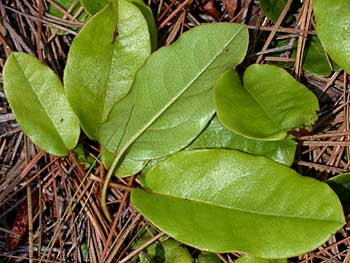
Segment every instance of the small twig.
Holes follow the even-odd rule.
[[[42,25],[43,7],[43,0],[38,0],[38,22],[36,39],[37,51],[38,56],[39,60],[43,62],[43,56],[41,50],[41,41]]]
[[[133,187],[131,187],[124,185],[116,183],[110,182],[109,182],[108,186],[111,187],[119,189],[123,191],[126,191],[131,192],[133,189]],[[99,177],[94,175],[95,174],[91,174],[89,177],[89,179],[93,180],[99,183],[103,183],[103,179]]]
[[[159,30],[165,27],[169,22],[170,21],[183,9],[186,5],[192,1],[193,0],[186,0],[180,5],[179,6],[173,13],[172,13],[162,22],[158,28],[158,30]]]
[[[279,47],[272,48],[265,51],[261,51],[256,53],[255,55],[259,55],[257,56],[273,53],[287,51],[291,50],[293,47],[295,42],[295,38],[293,38],[295,37],[291,38],[289,43],[287,45]]]
[[[332,167],[325,165],[318,164],[309,162],[301,161],[299,161],[295,162],[299,165],[304,166],[311,168],[313,168],[320,171],[325,171],[329,172],[340,173],[349,172],[349,171],[344,169],[333,167]]]
[[[284,18],[289,10],[293,0],[288,0],[282,12],[273,28],[261,51],[262,52],[266,51],[267,49],[274,37]],[[261,54],[257,59],[256,62],[258,64],[260,63],[263,57]]]

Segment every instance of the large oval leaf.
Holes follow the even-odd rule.
[[[350,1],[346,0],[313,0],[313,8],[316,21],[316,29],[318,36],[331,58],[348,73],[350,73],[350,15],[349,17],[350,9]]]
[[[288,263],[287,260],[288,259],[266,259],[258,258],[247,256],[243,256],[239,258],[235,263]]]
[[[275,66],[254,64],[247,69],[244,75],[244,88],[242,85],[238,75],[235,71],[231,70],[224,73],[217,81],[215,87],[215,105],[218,117],[225,127],[244,137],[263,140],[279,140],[284,139],[287,135],[287,131],[304,127],[310,128],[312,123],[317,119],[318,102],[316,96],[304,86],[296,80],[284,70]]]
[[[195,140],[188,148],[189,149],[221,148],[224,148],[240,150],[252,154],[264,156],[283,164],[290,166],[294,160],[296,147],[296,143],[290,138],[278,141],[269,141],[251,140],[236,134],[228,129],[224,128],[217,118],[214,118],[207,127]]]
[[[7,98],[19,124],[23,130],[34,143],[47,152],[56,155],[63,156],[67,154],[69,149],[74,148],[79,137],[80,131],[78,119],[72,110],[64,94],[64,90],[61,82],[54,72],[48,67],[32,56],[24,53],[12,53],[7,61],[3,71],[4,85],[4,90]]]
[[[144,179],[148,191],[137,189],[132,192],[131,199],[133,205],[149,220],[163,231],[183,243],[205,250],[216,252],[228,252],[237,251],[247,253],[253,256],[265,258],[285,258],[302,254],[319,246],[344,224],[344,219],[341,205],[336,195],[327,184],[300,175],[292,169],[263,157],[258,157],[233,150],[216,149],[212,150],[185,151],[177,153],[149,170]]]
[[[162,48],[152,54],[145,64],[137,73],[136,78],[130,93],[122,100],[117,103],[111,112],[107,122],[100,128],[99,139],[100,143],[110,151],[115,152],[119,149],[126,149],[132,144],[132,148],[128,154],[135,159],[146,160],[160,157],[182,149],[194,139],[206,125],[214,114],[214,106],[212,100],[212,89],[215,79],[228,69],[234,67],[242,61],[246,53],[248,42],[248,31],[244,25],[224,23],[201,25],[183,34],[172,46]]]
[[[92,18],[85,26],[79,34],[74,40],[70,49],[64,74],[64,81],[66,93],[69,101],[80,120],[82,128],[90,138],[95,139],[100,126],[107,116],[115,102],[122,98],[129,91],[135,76],[136,72],[150,54],[150,39],[148,31],[147,22],[137,7],[125,0],[118,0],[118,9],[113,1],[104,9]]]

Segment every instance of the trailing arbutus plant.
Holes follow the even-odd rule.
[[[155,226],[179,242],[203,250],[217,253],[237,251],[246,254],[239,262],[286,262],[286,258],[296,256],[317,248],[345,224],[342,206],[337,195],[328,184],[301,175],[289,167],[293,163],[296,145],[289,131],[304,128],[310,129],[317,119],[318,101],[313,93],[286,71],[276,66],[252,64],[246,69],[242,79],[235,69],[245,58],[249,42],[248,28],[244,25],[232,23],[214,23],[197,26],[182,34],[173,44],[157,49],[157,33],[151,11],[143,2],[134,0],[84,1],[81,2],[91,16],[84,27],[74,39],[70,49],[62,83],[52,70],[31,55],[14,52],[8,59],[3,71],[5,93],[19,124],[27,135],[37,146],[51,154],[63,156],[76,147],[81,128],[90,139],[98,141],[103,148],[102,159],[108,169],[101,195],[101,206],[107,218],[112,219],[106,204],[108,184],[113,176],[123,177],[139,174],[143,187],[134,189],[131,194],[131,204]],[[327,26],[324,20],[321,1],[314,0],[316,18],[320,39],[335,62],[346,69],[349,65],[338,56],[339,50],[334,51],[323,31]],[[163,245],[169,256],[174,248],[188,257],[188,253],[173,239]],[[204,253],[201,258],[213,257]]]

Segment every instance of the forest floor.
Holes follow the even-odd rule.
[[[97,144],[81,135],[80,144],[84,146],[86,158],[77,155],[73,152],[63,158],[50,155],[35,147],[23,133],[17,124],[9,106],[2,88],[2,74],[0,73],[0,262],[29,262],[29,258],[44,262],[104,262],[108,258],[115,262],[125,262],[142,252],[143,247],[135,248],[135,242],[145,230],[151,235],[149,243],[157,241],[163,233],[151,226],[129,203],[129,186],[137,186],[139,182],[136,176],[124,179],[114,178],[108,194],[109,207],[115,211],[113,224],[109,223],[103,215],[100,205],[100,194],[105,171],[98,157],[100,150]],[[284,19],[284,14],[275,24],[263,15],[257,1],[247,0],[149,0],[148,4],[152,8],[157,22],[160,46],[172,43],[183,32],[201,23],[223,21],[247,24],[250,32],[250,44],[247,58],[243,64],[275,62],[283,66],[319,97],[320,106],[319,119],[312,132],[303,131],[297,135],[298,146],[293,168],[304,175],[324,181],[336,175],[349,171],[350,165],[350,141],[348,77],[342,70],[323,77],[308,73],[303,70],[303,56],[305,52],[307,39],[316,34],[311,9],[311,1],[305,1],[294,11],[288,14],[289,19]],[[73,6],[65,9],[60,7],[61,17],[54,16],[48,12],[49,5],[55,4],[53,0],[0,0],[0,72],[12,50],[33,54],[50,67],[62,78],[64,66],[72,40],[84,23],[78,20],[79,15],[84,12],[83,8],[72,8],[79,3],[73,0]],[[313,252],[288,260],[292,262],[350,262],[350,253],[349,228],[346,226]],[[277,39],[287,39],[287,44],[295,42],[296,54],[292,57],[290,47],[276,53],[270,51]],[[233,262],[241,255],[237,253],[217,254],[222,262]],[[90,164],[90,160],[97,160],[91,171],[92,177],[85,177]],[[199,253],[196,249],[188,248],[194,257]]]

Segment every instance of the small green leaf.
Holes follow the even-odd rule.
[[[237,251],[247,253],[253,256],[264,258],[286,258],[302,254],[318,247],[324,242],[335,232],[344,225],[344,218],[341,204],[338,198],[328,185],[311,178],[301,176],[293,170],[285,166],[263,157],[258,157],[233,150],[216,149],[211,150],[183,151],[175,154],[160,162],[145,175],[145,182],[148,190],[135,189],[131,195],[131,201],[134,207],[138,210],[151,222],[161,230],[179,241],[203,250],[214,252],[226,252]]]
[[[318,36],[331,58],[348,73],[350,73],[350,15],[349,17],[350,9],[350,1],[346,0],[313,0],[313,9],[316,21],[316,29]]]
[[[130,176],[135,175],[141,171],[146,165],[148,161],[146,160],[135,160],[131,158],[127,155],[125,159],[122,162],[115,173],[116,177],[126,177]],[[116,155],[116,154],[112,153],[105,149],[102,149],[101,159],[105,167],[109,169]]]
[[[129,92],[137,70],[145,61],[150,54],[151,49],[147,23],[142,14],[137,7],[125,0],[119,0],[118,11],[116,5],[111,3],[104,9],[92,18],[75,38],[70,49],[64,74],[64,81],[66,93],[69,101],[80,120],[82,128],[90,138],[95,139],[100,126],[107,117],[113,105],[125,95]]]
[[[173,45],[162,48],[152,54],[144,65],[137,73],[131,92],[122,100],[115,105],[107,121],[101,128],[99,135],[99,142],[111,152],[116,152],[118,147],[122,153],[132,145],[128,154],[131,158],[139,160],[147,160],[161,157],[177,151],[187,146],[205,127],[214,114],[214,106],[212,100],[212,89],[215,79],[228,69],[234,67],[242,61],[245,55],[248,43],[248,32],[245,25],[225,23],[198,26],[183,34]]]
[[[74,4],[75,4],[73,8],[70,13],[70,14],[75,15],[79,10],[81,6],[81,5],[74,0],[53,0],[54,4],[55,3],[64,9],[67,10]],[[51,4],[49,4],[48,11],[51,15],[58,17],[63,17],[64,15],[63,13]],[[88,16],[86,12],[82,12],[77,18],[79,21],[83,22],[87,17]],[[74,27],[70,27],[74,30],[78,29],[75,27]]]
[[[108,0],[80,0],[81,3],[84,7],[87,12],[93,15],[100,11],[101,10],[108,4]],[[114,1],[116,0],[111,0]]]
[[[221,263],[221,261],[216,254],[208,252],[203,251],[198,257],[196,261],[196,263]]]
[[[224,73],[217,81],[215,85],[215,105],[218,117],[221,123],[227,128],[238,134],[248,138],[262,140],[279,140],[284,139],[287,135],[287,131],[304,127],[310,128],[312,123],[317,119],[316,111],[319,110],[318,103],[316,96],[303,85],[297,81],[283,69],[269,65],[262,65],[254,64],[247,69],[244,75],[244,88],[242,85],[238,75],[235,71],[231,70]]]
[[[67,154],[70,149],[74,148],[77,143],[79,137],[80,131],[78,119],[72,110],[64,94],[64,90],[61,82],[54,72],[48,67],[32,56],[24,53],[12,53],[8,59],[3,72],[5,94],[20,126],[30,139],[43,150],[54,155],[63,156]]]
[[[184,247],[183,248],[182,244],[172,239],[165,240],[167,241],[162,242],[162,245],[164,250],[164,254],[165,262],[163,263],[193,263],[193,259],[191,255],[188,250]]]
[[[348,173],[344,173],[331,178],[327,182],[334,191],[335,191],[342,202],[344,204],[348,207],[346,208],[350,208],[350,174]]]
[[[264,259],[258,258],[247,256],[243,256],[234,262],[237,263],[287,263],[287,259]]]
[[[326,77],[330,75],[332,71],[332,68],[328,61],[326,53],[320,41],[317,36],[309,36],[306,45],[304,52],[303,63],[303,70],[307,72],[318,76],[322,76]],[[268,63],[274,65],[292,69],[295,64],[291,62],[271,61]],[[289,40],[282,39],[284,40],[279,40],[274,42],[275,47],[280,47],[285,46],[289,44]],[[290,58],[296,58],[297,52],[297,42],[295,42],[293,48],[288,52],[291,52]],[[333,66],[335,71],[340,71],[336,64],[332,61]],[[277,55],[282,55],[283,51],[274,53]]]
[[[251,140],[236,134],[233,132],[223,127],[216,117],[215,117],[208,126],[195,140],[188,148],[189,149],[221,148],[234,149],[257,155],[261,155],[281,163],[289,166],[293,164],[296,148],[296,143],[290,138],[278,141],[267,141]]]
[[[157,255],[159,254],[158,251],[162,249],[160,245],[157,243],[153,243],[145,249],[144,248],[143,253],[139,253],[139,255],[134,257],[132,261],[134,262],[147,263],[149,262],[147,258],[145,257],[147,257],[151,259],[152,260],[151,262],[159,262],[157,261],[153,261],[154,260],[157,258],[161,258]],[[145,232],[137,242],[132,245],[132,247],[134,250],[138,248],[143,245],[152,238],[148,233],[149,232]],[[138,260],[139,258],[139,262]]]
[[[288,1],[286,0],[259,0],[259,3],[261,7],[263,14],[269,18],[269,19],[275,23],[278,19],[285,7]],[[291,20],[293,12],[298,9],[299,5],[300,5],[299,1],[293,1],[293,2],[289,11],[286,16],[287,23],[290,19]]]
[[[325,51],[324,50],[320,41],[317,36],[311,36],[308,40],[307,45],[305,51],[305,56],[303,64],[303,69],[306,71],[319,76],[323,76],[328,77],[331,73],[331,68],[328,62]]]
[[[147,22],[150,35],[151,41],[152,50],[156,50],[158,47],[158,32],[156,24],[153,13],[150,7],[143,2],[143,0],[128,0],[132,3],[139,8],[142,13],[144,16]]]

